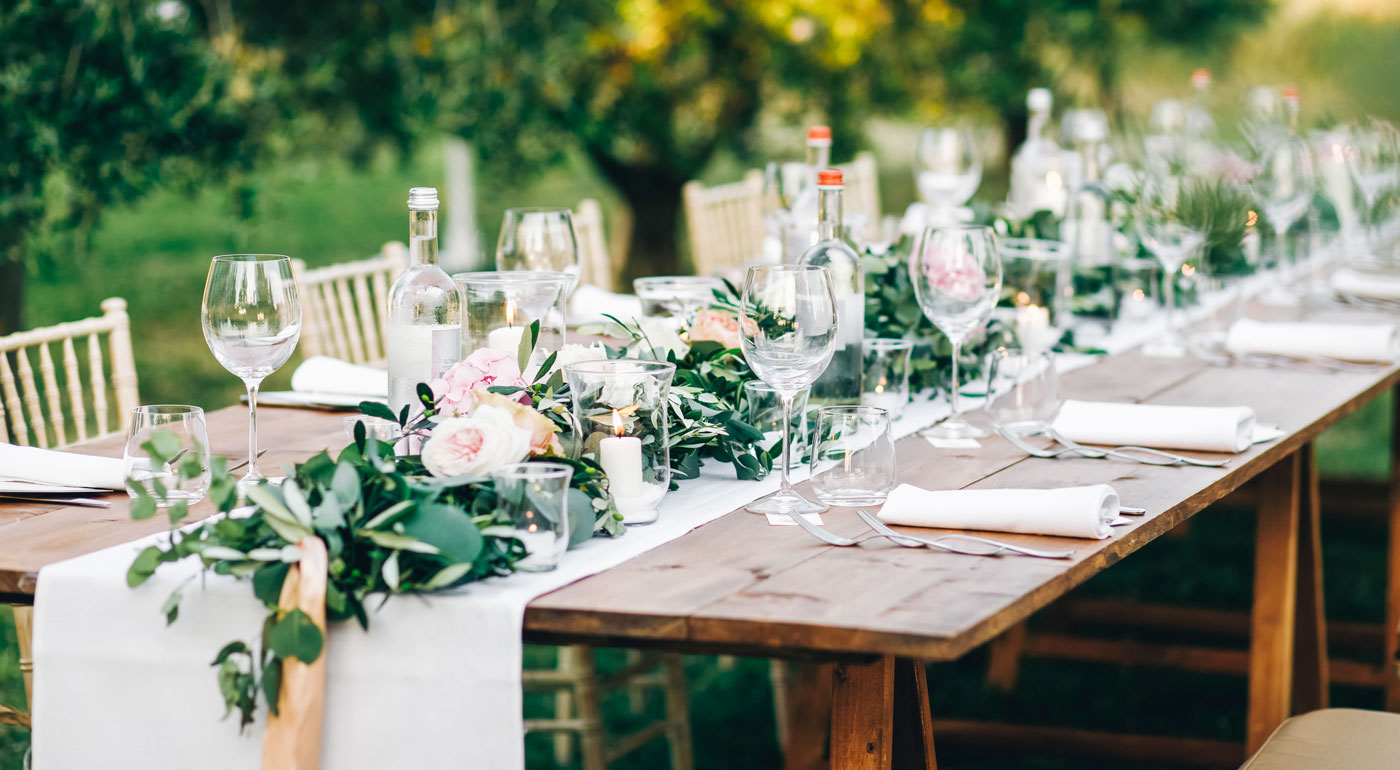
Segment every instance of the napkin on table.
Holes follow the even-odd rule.
[[[1396,327],[1392,324],[1341,324],[1306,322],[1287,322],[1269,323],[1248,319],[1240,319],[1230,326],[1226,338],[1226,349],[1235,354],[1258,354],[1294,357],[1322,357],[1359,362],[1388,362],[1396,359]]]
[[[388,391],[387,371],[350,363],[326,356],[314,356],[303,362],[293,373],[291,384],[294,391],[380,398],[385,398]]]
[[[608,322],[604,315],[610,315],[630,324],[634,318],[642,317],[642,308],[640,300],[632,295],[612,293],[595,286],[580,285],[574,292],[569,304],[567,321],[571,326]]]
[[[53,485],[96,487],[115,490],[124,489],[125,474],[122,459],[104,457],[0,443],[0,477]]]
[[[888,524],[953,529],[968,529],[1100,539],[1110,536],[1110,523],[1119,515],[1119,498],[1115,490],[1106,484],[1055,489],[991,489],[931,491],[904,483],[891,492],[878,516]]]
[[[1333,290],[1340,295],[1382,300],[1400,300],[1400,274],[1388,274],[1360,273],[1348,267],[1337,271],[1332,275],[1330,283]]]
[[[1073,442],[1111,446],[1133,445],[1164,449],[1191,450],[1234,453],[1244,451],[1252,445],[1255,422],[1254,410],[1245,406],[1204,407],[1066,400],[1052,426],[1054,430]]]

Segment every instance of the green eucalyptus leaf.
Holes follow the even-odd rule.
[[[270,713],[275,716],[279,714],[279,702],[282,679],[282,661],[277,656],[268,659],[263,668],[261,685]]]
[[[444,555],[456,562],[471,562],[482,549],[482,539],[479,531],[466,512],[457,507],[440,503],[422,503],[416,507],[414,513],[403,521],[404,534],[435,547]]]
[[[178,617],[179,611],[179,607],[183,597],[182,592],[177,589],[170,594],[162,606],[161,611],[166,617],[167,625],[173,624]]]
[[[173,431],[162,429],[154,430],[149,439],[141,445],[142,450],[146,452],[153,462],[163,465],[168,464],[180,451],[182,447],[180,438]]]
[[[403,550],[432,555],[438,555],[439,551],[435,546],[420,541],[412,537],[394,532],[374,530],[361,530],[358,534],[374,543],[383,547],[395,550]]]
[[[347,462],[341,462],[336,466],[331,485],[332,492],[337,500],[344,506],[351,506],[359,502],[361,495],[360,478],[354,466]]]
[[[292,479],[288,478],[280,485],[280,490],[287,509],[295,516],[298,522],[309,530],[311,526],[312,517],[310,508],[305,495],[300,486]]]
[[[247,489],[246,496],[262,510],[266,523],[285,541],[293,544],[312,534],[286,507],[269,486],[259,485]]]
[[[366,400],[359,403],[359,411],[365,415],[394,422],[398,422],[397,418],[393,411],[383,402]]]
[[[394,551],[386,560],[382,566],[382,575],[385,583],[392,592],[397,592],[400,584],[399,551]]]
[[[284,562],[275,562],[266,565],[257,570],[252,579],[254,594],[264,605],[270,608],[276,608],[279,602],[282,587],[291,565]]]
[[[450,586],[470,573],[473,566],[469,561],[448,566],[437,572],[422,586],[424,590],[433,590]]]
[[[141,494],[132,500],[130,507],[130,515],[133,520],[143,520],[153,518],[157,511],[157,507],[155,499],[143,489]]]
[[[128,569],[127,582],[129,587],[136,587],[142,584],[151,577],[162,560],[163,550],[157,546],[149,546],[141,551]]]
[[[310,617],[297,607],[284,615],[267,634],[267,642],[274,655],[280,658],[295,658],[308,665],[315,662],[321,652],[323,645],[323,634]]]
[[[180,500],[168,507],[167,512],[170,524],[173,527],[178,525],[180,521],[186,518],[189,512],[188,502]]]
[[[239,653],[250,653],[248,646],[243,641],[234,641],[224,646],[219,652],[211,665],[218,666],[224,663],[231,655]]]
[[[411,500],[404,500],[393,505],[376,515],[368,522],[364,526],[365,529],[374,529],[392,523],[403,516],[415,503]]]

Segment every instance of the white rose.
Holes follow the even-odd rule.
[[[639,322],[640,330],[644,338],[633,343],[633,353],[636,357],[653,358],[660,361],[666,361],[668,352],[674,352],[678,359],[689,353],[689,345],[679,337],[679,319],[659,317],[644,317]]]
[[[510,412],[501,408],[484,404],[476,407],[470,416],[447,419],[438,424],[432,431],[422,450],[421,459],[428,472],[437,477],[451,477],[461,475],[483,475],[500,466],[522,461],[530,451],[531,433],[517,426]]]
[[[607,359],[607,350],[602,344],[596,342],[590,345],[583,345],[572,343],[563,345],[557,352],[554,362],[551,367],[550,374],[562,370],[565,366],[575,363],[603,360]],[[536,370],[533,368],[526,376],[527,381],[534,382],[536,378]]]

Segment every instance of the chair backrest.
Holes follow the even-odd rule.
[[[762,172],[750,170],[740,182],[708,187],[697,181],[688,182],[683,189],[684,204],[695,273],[699,275],[714,275],[718,270],[751,261],[762,254],[765,234]]]
[[[407,249],[401,242],[389,242],[383,247],[378,257],[308,270],[300,260],[294,260],[293,265],[303,309],[303,323],[300,348],[304,357],[324,355],[355,363],[378,363],[386,359],[386,317],[389,286],[408,263]]]
[[[846,214],[857,213],[867,216],[867,232],[873,234],[879,232],[881,214],[878,177],[878,167],[873,153],[861,152],[856,155],[852,162],[838,166],[842,170],[845,189],[843,197],[843,207]]]
[[[101,302],[102,316],[0,336],[0,441],[41,447],[62,446],[125,431],[129,412],[139,404],[138,386],[125,299],[110,298]],[[109,409],[109,394],[115,396],[116,410]],[[103,353],[102,337],[106,337],[107,353]],[[82,371],[84,358],[87,370],[86,379]],[[54,364],[61,360],[61,369]]]
[[[580,283],[596,286],[608,291],[614,291],[617,270],[612,258],[605,232],[601,206],[596,199],[582,199],[572,214],[573,223],[579,249],[581,266]]]

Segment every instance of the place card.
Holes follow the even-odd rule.
[[[797,522],[792,519],[789,515],[769,513],[765,515],[770,526],[797,526]],[[819,513],[811,513],[809,514],[802,514],[808,523],[818,526],[822,526],[823,522]]]
[[[933,447],[943,449],[976,449],[981,447],[980,442],[973,438],[953,439],[947,439],[924,437]]]

